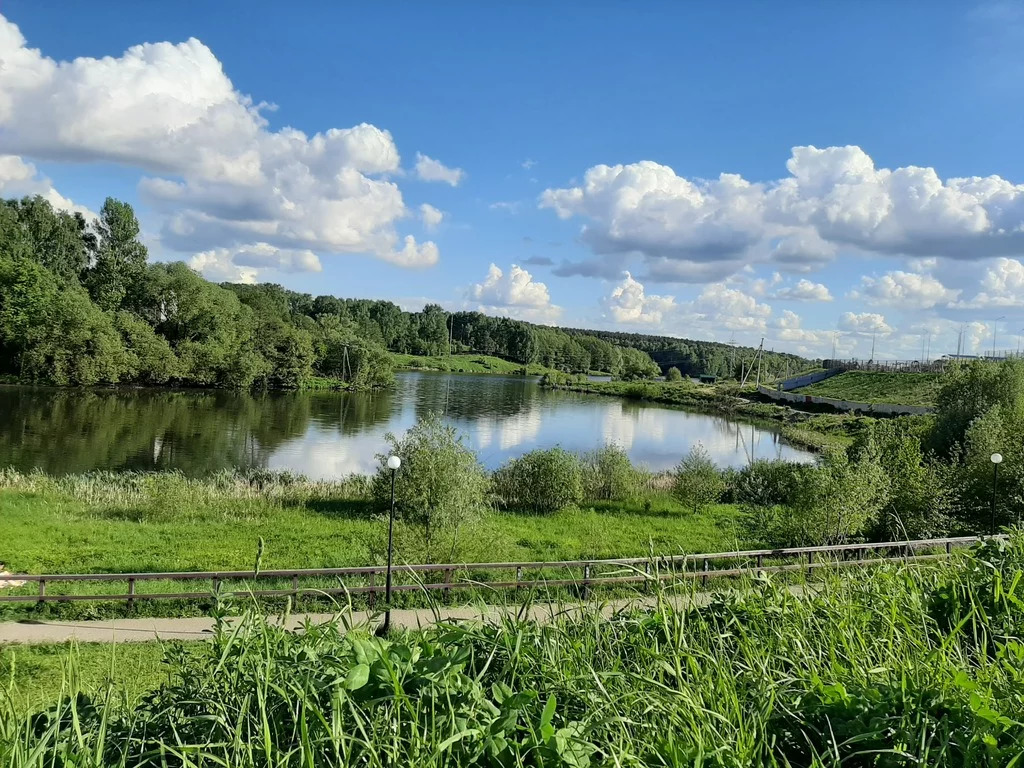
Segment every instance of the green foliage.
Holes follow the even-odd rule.
[[[625,450],[617,444],[610,443],[597,450],[582,456],[584,496],[590,500],[631,500],[640,497],[642,489],[642,473],[634,467]]]
[[[448,623],[378,639],[367,625],[348,628],[349,615],[293,633],[251,611],[231,624],[219,619],[209,642],[166,648],[163,682],[141,696],[121,685],[81,686],[78,667],[101,658],[115,672],[138,656],[134,648],[53,648],[68,669],[40,711],[19,710],[16,684],[0,700],[0,763],[11,768],[185,765],[238,766],[343,765],[504,768],[548,768],[704,766],[885,767],[1013,766],[1024,760],[1024,623],[1010,586],[1024,579],[1022,542],[989,546],[937,566],[890,566],[816,577],[821,588],[795,592],[769,579],[705,599],[676,584],[655,594],[655,607],[606,611],[593,607],[537,621],[526,620],[529,604],[480,622]],[[38,663],[39,650],[5,649],[4,680],[25,681],[22,661]]]
[[[148,254],[146,247],[139,241],[140,226],[132,208],[129,204],[107,197],[101,210],[96,226],[98,241],[93,264],[86,274],[85,283],[94,302],[104,311],[116,311],[128,297],[130,306],[137,306],[137,298],[134,294],[146,265]]]
[[[738,502],[748,507],[769,508],[789,505],[795,502],[800,488],[806,482],[805,477],[814,471],[813,466],[808,464],[775,460],[758,459],[740,469],[735,482],[734,494]]]
[[[683,506],[692,510],[696,514],[710,505],[718,503],[726,489],[725,479],[711,459],[706,449],[699,443],[694,445],[675,470],[673,478],[673,493]]]
[[[33,330],[33,343],[21,353],[22,374],[31,380],[54,383],[60,385],[89,385],[118,382],[129,365],[127,352],[110,316],[95,306],[81,288],[70,288],[60,292],[50,306],[46,308],[40,323]]]
[[[945,483],[952,495],[953,513],[966,529],[987,531],[990,526],[990,506],[993,494],[994,474],[990,456],[999,452],[1005,458],[999,469],[998,491],[996,495],[996,525],[1001,526],[1021,519],[1024,514],[1024,442],[1020,437],[1024,432],[1024,360],[1012,359],[1002,362],[977,361],[957,366],[947,374],[946,382],[939,394],[934,423],[926,442],[944,462]]]
[[[879,540],[900,540],[940,536],[949,530],[950,495],[948,487],[944,486],[941,472],[935,465],[927,462],[922,446],[922,439],[929,425],[929,421],[911,416],[897,419],[881,420],[872,423],[860,434],[852,449],[852,454],[877,463],[885,475],[885,502],[879,510],[877,519],[871,524],[870,537]]]
[[[682,381],[682,375],[678,367],[672,366],[666,371],[665,376],[665,380],[669,382],[678,382]]]
[[[371,485],[371,494],[379,510],[386,511],[391,502],[392,472],[386,465],[389,455],[398,456],[403,463],[396,479],[396,509],[403,521],[419,527],[423,535],[423,554],[432,560],[441,537],[450,536],[442,544],[453,551],[456,546],[459,528],[477,519],[487,508],[488,476],[473,451],[465,445],[455,428],[444,423],[439,414],[430,413],[420,419],[401,439],[391,434],[385,435],[390,447],[389,453],[378,455],[379,467]]]
[[[789,480],[782,486],[791,499],[784,505],[754,507],[751,518],[752,535],[771,546],[789,547],[839,544],[862,538],[877,521],[889,498],[887,479],[876,457],[865,455],[851,461],[843,451],[830,451],[825,454],[816,466],[793,470],[795,482],[792,486]],[[765,500],[770,503],[782,495],[769,494]]]
[[[132,312],[120,311],[115,316],[114,325],[122,337],[126,352],[125,368],[122,380],[131,381],[154,385],[165,384],[178,376],[179,368],[177,357],[165,338],[157,334],[151,326]]]
[[[549,514],[580,502],[583,497],[583,468],[578,457],[556,446],[546,450],[534,450],[508,462],[493,474],[492,483],[493,492],[503,508]]]

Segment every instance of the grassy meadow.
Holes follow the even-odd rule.
[[[664,592],[654,605],[607,615],[592,609],[541,623],[514,618],[452,624],[377,638],[359,629],[342,634],[332,625],[289,634],[250,614],[237,629],[217,631],[210,642],[156,647],[8,648],[0,658],[0,764],[13,768],[128,766],[530,766],[552,768],[703,766],[781,768],[1019,766],[1024,759],[1024,617],[1016,591],[1024,575],[1024,547],[1019,539],[1014,546],[991,542],[949,562],[926,566],[889,565],[851,577],[821,575],[813,588],[795,592],[763,578],[696,608]],[[109,683],[98,669],[116,670]]]
[[[895,404],[917,406],[933,406],[942,382],[942,374],[932,373],[889,373],[858,371],[849,371],[794,391],[804,394],[858,402]]]
[[[61,477],[0,471],[0,506],[3,510],[5,536],[0,556],[14,573],[154,572],[228,570],[253,570],[262,540],[261,569],[345,567],[384,563],[387,523],[368,498],[366,477],[333,484],[271,475],[267,480],[229,474],[194,480],[175,473],[106,473]],[[486,562],[594,559],[736,549],[746,544],[737,506],[717,504],[695,516],[664,491],[654,490],[641,502],[596,501],[546,515],[490,510],[460,529],[456,543],[425,554],[413,528],[399,524],[396,533],[396,562]],[[53,604],[37,609],[30,603],[0,605],[0,617],[22,615],[27,612],[84,617],[120,615],[125,604],[81,603]],[[104,593],[125,590],[125,584],[84,583],[47,585],[48,592]],[[138,591],[210,590],[207,582],[139,582]],[[139,602],[134,611],[194,613],[206,610],[206,605],[173,606],[161,601]],[[31,583],[18,589],[27,595],[37,588]]]
[[[397,353],[392,353],[392,359],[396,369],[437,371],[446,372],[471,373],[521,374],[525,371],[528,375],[542,375],[553,370],[535,362],[526,366],[499,357],[472,353],[462,353],[451,355],[443,355],[427,356]]]

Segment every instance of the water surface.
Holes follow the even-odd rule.
[[[395,389],[379,393],[283,392],[261,394],[187,390],[70,390],[0,386],[0,466],[13,466],[26,471],[38,467],[56,475],[100,469],[177,469],[195,477],[232,466],[287,469],[321,479],[374,471],[377,454],[386,450],[385,433],[401,433],[427,412],[440,411],[466,435],[466,440],[489,469],[532,449],[559,445],[571,451],[589,451],[609,441],[623,446],[634,461],[655,470],[671,468],[696,443],[701,443],[720,466],[740,466],[755,458],[807,459],[810,454],[783,443],[777,432],[721,417],[606,397],[544,390],[534,378],[409,372],[398,374]]]

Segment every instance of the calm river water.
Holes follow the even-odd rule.
[[[487,375],[400,373],[393,391],[369,394],[321,392],[250,394],[214,391],[129,390],[119,391],[83,391],[0,386],[0,465],[27,470],[38,467],[52,473],[71,473],[99,469],[177,469],[194,476],[229,467],[260,467],[291,470],[321,479],[374,471],[376,454],[385,449],[384,434],[404,432],[424,412],[440,411],[466,435],[467,442],[490,469],[531,449],[559,445],[570,451],[589,451],[609,441],[624,446],[633,460],[657,471],[674,466],[693,444],[700,442],[720,466],[740,466],[756,458],[805,459],[808,453],[782,443],[777,433],[725,418],[604,397],[542,390],[535,379]]]

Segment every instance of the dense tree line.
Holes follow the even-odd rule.
[[[664,373],[673,367],[678,368],[682,375],[695,377],[706,373],[721,378],[740,378],[754,363],[756,348],[721,343],[635,333],[573,329],[565,329],[567,333],[576,336],[586,335],[614,344],[636,349],[647,353]],[[771,379],[795,373],[812,365],[812,361],[793,354],[764,351],[761,357],[762,379]]]
[[[274,285],[211,284],[182,263],[149,263],[147,249],[139,238],[139,225],[131,206],[108,197],[96,222],[55,208],[39,197],[0,201],[0,373],[23,380],[66,385],[114,384],[175,385],[235,388],[296,388],[319,376],[340,380],[356,389],[388,385],[392,375],[389,351],[434,356],[454,351],[483,352],[525,364],[536,363],[574,373],[598,370],[628,379],[657,375],[659,369],[645,352],[585,334],[572,334],[515,320],[468,312],[451,313],[432,303],[419,312],[406,312],[392,302],[302,294]]]

